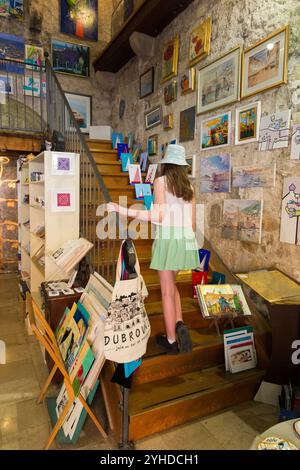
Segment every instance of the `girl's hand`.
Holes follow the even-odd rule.
[[[111,202],[109,203],[108,203],[106,207],[107,207],[108,214],[109,213],[116,212],[119,212],[119,205],[117,203]]]

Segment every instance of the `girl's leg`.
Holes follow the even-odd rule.
[[[176,331],[175,333],[176,325],[176,317],[175,294],[175,280],[174,275],[172,271],[158,271],[160,282],[161,288],[163,309],[164,319],[167,337],[171,342],[176,340]]]
[[[176,285],[176,278],[178,271],[174,271],[174,276],[175,294],[175,305],[176,319],[176,323],[179,321],[183,321],[182,310],[181,303],[180,294]]]
[[[193,344],[187,327],[183,321],[181,303],[180,294],[177,288],[176,283],[176,276],[179,271],[174,271],[173,274],[174,278],[175,294],[175,309],[176,317],[175,322],[176,320],[175,330],[178,337],[179,343],[179,348],[181,353],[191,352],[193,348]]]

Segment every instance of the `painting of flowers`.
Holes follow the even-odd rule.
[[[190,36],[189,55],[189,62],[190,66],[194,65],[209,54],[210,48],[211,26],[211,18],[209,18],[192,31]]]
[[[80,39],[98,41],[98,0],[60,0],[60,7],[61,29],[62,33],[75,36]]]
[[[177,75],[178,65],[179,38],[178,36],[177,36],[166,44],[163,50],[162,67],[162,83],[168,80]]]

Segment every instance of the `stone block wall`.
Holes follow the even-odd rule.
[[[289,53],[288,84],[256,95],[241,102],[245,104],[260,100],[262,107],[262,115],[291,108],[293,120],[299,119],[300,105],[300,5],[299,0],[196,0],[169,25],[157,38],[155,57],[147,62],[141,62],[135,57],[117,74],[116,87],[113,93],[112,123],[114,128],[126,133],[135,132],[136,138],[146,147],[148,135],[159,134],[159,155],[161,144],[179,136],[179,115],[181,111],[196,104],[196,92],[183,96],[178,95],[177,101],[168,106],[164,105],[163,91],[165,84],[161,84],[161,60],[163,44],[175,35],[180,35],[179,67],[179,76],[188,69],[188,54],[189,34],[197,25],[208,17],[212,16],[211,54],[196,66],[202,66],[216,59],[227,51],[239,45],[247,48],[267,36],[275,30],[289,23],[291,27]],[[300,247],[279,242],[281,202],[283,177],[296,174],[300,177],[300,162],[290,160],[290,148],[267,152],[259,152],[257,143],[227,147],[223,150],[232,154],[232,166],[277,162],[276,188],[234,190],[229,194],[204,194],[199,192],[199,159],[206,155],[214,155],[214,151],[200,152],[200,120],[230,110],[234,122],[235,110],[242,103],[236,103],[196,117],[196,140],[184,144],[187,154],[197,154],[195,189],[198,202],[205,203],[205,234],[229,268],[235,272],[276,266],[300,281]],[[263,199],[264,203],[262,243],[258,245],[252,243],[228,240],[221,237],[222,201],[226,198]],[[174,130],[164,131],[161,126],[145,131],[144,116],[145,112],[162,103],[164,115],[172,112],[174,116]],[[144,99],[139,100],[139,76],[151,66],[155,66],[155,93]],[[121,121],[118,114],[120,99],[125,99],[126,105],[124,117]],[[234,142],[234,124],[233,126],[232,142]]]

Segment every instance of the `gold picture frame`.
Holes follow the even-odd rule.
[[[242,58],[241,89],[241,98],[243,99],[279,86],[287,82],[288,74],[288,52],[290,27],[287,25],[282,28],[275,31],[265,38],[253,45],[243,51]]]
[[[195,69],[196,68],[192,67],[180,77],[180,83],[181,95],[184,95],[191,92],[195,91],[195,77],[196,77],[195,73]]]
[[[161,84],[169,80],[175,76],[177,76],[178,68],[179,46],[179,36],[176,36],[171,40],[166,43],[163,50],[162,59],[162,73]]]
[[[208,56],[210,51],[211,31],[212,19],[210,17],[200,24],[195,28],[194,28],[190,34],[189,47],[189,66],[192,67],[201,60]]]

